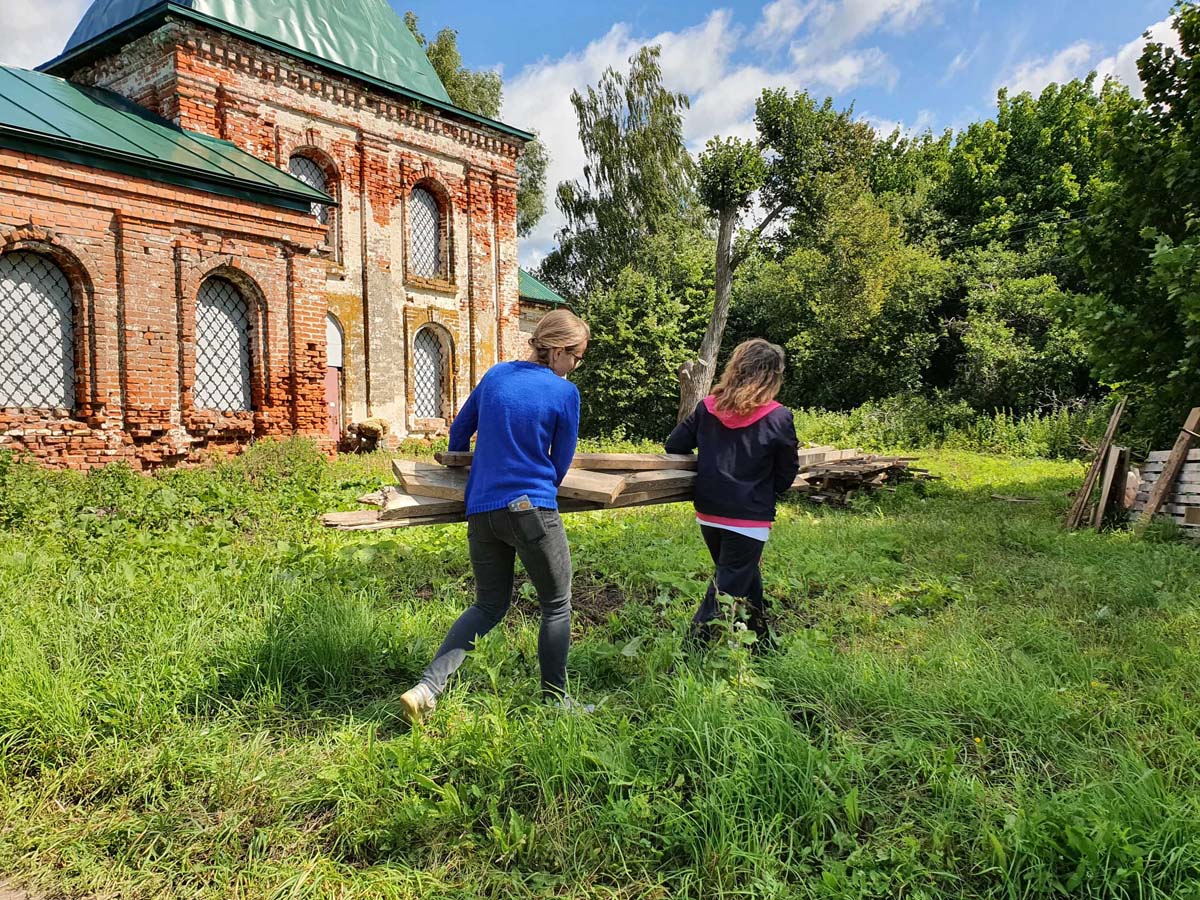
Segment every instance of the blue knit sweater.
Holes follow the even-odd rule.
[[[527,495],[534,506],[557,510],[557,489],[573,461],[578,435],[580,399],[576,386],[542,365],[521,360],[497,364],[486,372],[451,425],[448,448],[452,451],[469,451],[471,435],[478,435],[466,491],[467,515],[500,509],[521,495]]]

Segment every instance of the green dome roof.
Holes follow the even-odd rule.
[[[426,55],[401,18],[385,0],[94,0],[66,45],[61,59],[119,29],[157,13],[176,11],[213,24],[291,48],[317,60],[449,104],[451,100]],[[54,68],[53,62],[42,68]]]

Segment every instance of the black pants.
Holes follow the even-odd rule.
[[[717,592],[746,600],[749,608],[749,627],[764,641],[768,636],[765,600],[760,565],[765,542],[723,529],[701,525],[701,532],[716,567],[714,577],[710,582],[707,592],[693,618],[693,634],[702,636],[706,625],[720,615]]]
[[[465,660],[466,653],[474,649],[475,641],[498,624],[508,612],[513,593],[515,557],[519,556],[538,594],[541,618],[538,648],[543,694],[560,697],[566,691],[566,664],[570,640],[572,567],[569,548],[559,512],[541,508],[529,513],[514,513],[501,509],[468,517],[468,540],[470,557],[476,582],[476,601],[454,623],[421,680],[439,697],[449,678]],[[522,534],[515,517],[521,515],[538,515],[546,533],[533,541]]]

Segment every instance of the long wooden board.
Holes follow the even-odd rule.
[[[1200,428],[1200,406],[1191,410],[1164,465],[1163,471],[1152,487],[1150,495],[1135,525],[1135,529],[1142,530],[1148,525],[1168,494],[1173,490],[1175,481],[1190,454],[1190,449],[1196,433]]]
[[[575,469],[571,469],[559,486],[558,496],[611,504],[622,491],[629,476],[626,475]]]
[[[628,476],[622,495],[632,492],[641,492],[656,491],[669,492],[693,488],[696,478],[695,471],[675,470],[658,470],[654,471],[637,472]]]
[[[1124,494],[1125,484],[1125,474],[1128,470],[1129,448],[1113,446],[1109,450],[1101,485],[1100,493],[1093,518],[1093,527],[1100,529],[1120,496]]]
[[[425,516],[395,519],[381,519],[376,511],[367,510],[350,513],[328,513],[321,517],[324,526],[346,531],[371,531],[441,524],[452,524],[465,521],[465,515],[450,514],[437,516]]]
[[[468,474],[466,470],[445,468],[429,464],[399,459],[393,461],[393,470],[405,492],[412,495],[464,502]]]
[[[402,493],[396,490],[386,492],[384,504],[378,515],[381,520],[404,519],[416,517],[449,515],[453,514],[465,516],[466,510],[464,501],[411,495]]]
[[[1171,450],[1165,450],[1163,451],[1153,451],[1147,454],[1146,463],[1164,462],[1169,458],[1172,452]],[[1188,450],[1185,462],[1200,462],[1200,448]]]
[[[572,462],[572,468],[589,471],[609,471],[630,472],[664,470],[695,470],[697,462],[693,455],[665,454],[577,453]],[[474,453],[467,451],[446,451],[435,454],[435,458],[441,465],[449,467],[467,467],[472,464]]]

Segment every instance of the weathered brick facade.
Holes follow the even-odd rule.
[[[326,434],[324,384],[326,311],[335,316],[344,336],[344,421],[380,418],[390,423],[392,437],[441,430],[489,365],[522,352],[516,240],[517,162],[521,139],[386,92],[196,22],[170,19],[166,24],[68,76],[77,83],[106,87],[193,131],[221,138],[284,170],[295,154],[317,162],[337,203],[326,228],[312,217],[0,151],[0,239],[14,247],[33,242],[80,271],[77,289],[82,318],[79,402],[73,414],[0,413],[0,445],[32,450],[53,463],[85,466],[120,456],[148,465],[183,460],[210,446],[237,448],[258,434]],[[197,413],[189,403],[190,352],[196,292],[203,277],[220,269],[265,310],[263,359],[255,370],[255,412],[224,417]],[[443,352],[441,417],[415,418],[413,340],[421,327],[431,327]],[[412,190],[420,187],[437,200],[442,257],[435,278],[410,272]]]
[[[86,468],[122,459],[141,467],[175,463],[216,447],[237,449],[256,436],[299,433],[322,436],[325,419],[323,396],[326,304],[322,292],[325,261],[314,254],[324,234],[309,215],[0,149],[0,253],[24,250],[49,255],[70,279],[75,308],[75,408],[59,410],[0,409],[0,448],[32,452],[52,465]],[[254,412],[224,414],[195,410],[192,403],[195,297],[201,283],[216,274],[236,283],[261,321],[252,360]]]

